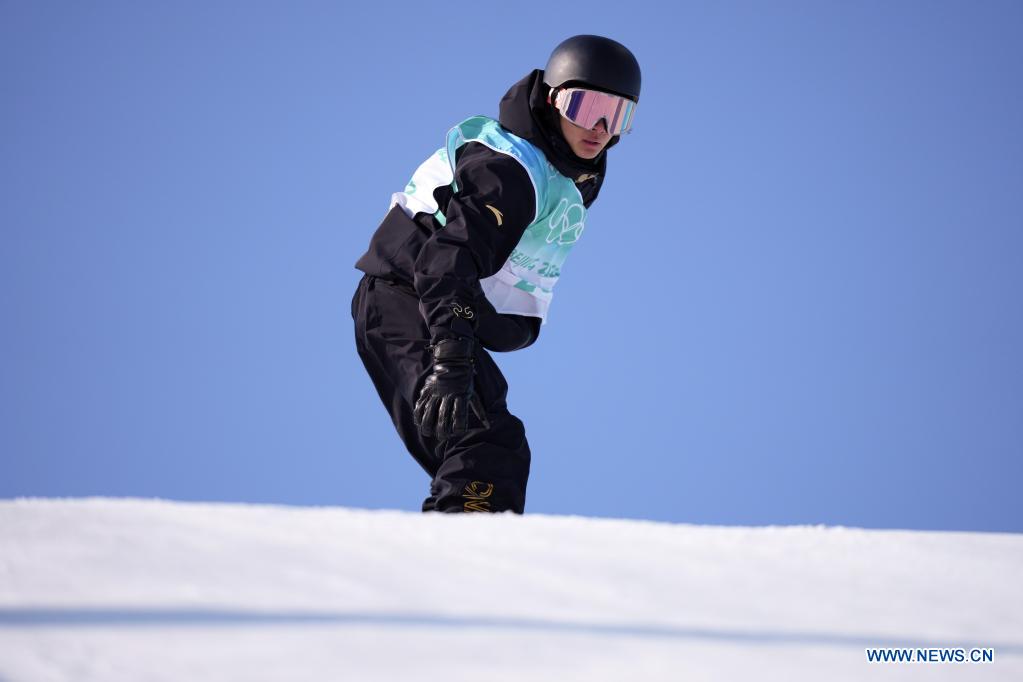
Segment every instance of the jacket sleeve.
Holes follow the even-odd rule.
[[[479,320],[476,332],[480,345],[489,350],[497,352],[509,352],[523,349],[533,344],[540,334],[541,318],[522,315],[497,313],[483,296],[478,305]]]
[[[420,300],[419,306],[434,341],[447,337],[475,337],[479,316],[476,311],[478,297],[483,295],[478,281],[497,272],[508,258],[535,214],[535,190],[526,169],[513,157],[492,150],[481,143],[469,142],[460,151],[454,173],[457,189],[442,209],[447,223],[435,231],[420,250],[414,265],[414,287]]]

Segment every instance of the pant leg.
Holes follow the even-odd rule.
[[[447,439],[442,445],[443,459],[434,480],[436,510],[444,512],[486,511],[491,512],[510,511],[521,514],[524,510],[531,455],[523,423],[509,411],[506,402],[508,384],[495,362],[485,349],[477,347],[475,360],[476,372],[474,383],[484,405],[490,428],[469,429],[465,434]]]
[[[486,350],[477,346],[475,386],[486,409],[491,428],[486,430],[473,414],[469,418],[469,432],[443,441],[422,435],[412,420],[415,399],[429,372],[432,360],[428,348],[430,336],[415,296],[367,274],[361,280],[353,298],[352,305],[357,350],[396,429],[407,450],[432,479],[430,496],[424,502],[423,511],[523,511],[530,456],[522,422],[508,412],[506,401],[508,387],[504,377]]]
[[[359,283],[352,302],[356,349],[405,447],[415,460],[432,479],[435,475],[441,462],[437,439],[421,435],[413,421],[412,409],[416,389],[425,379],[429,366],[428,331],[414,299],[390,288],[376,277],[365,275]]]

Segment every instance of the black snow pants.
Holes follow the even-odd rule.
[[[421,506],[423,511],[458,512],[478,511],[523,513],[530,460],[530,452],[523,423],[508,411],[506,401],[508,386],[502,373],[486,349],[477,344],[475,355],[475,388],[485,407],[490,428],[486,428],[470,411],[467,433],[442,440],[422,435],[413,422],[413,410],[418,393],[431,369],[430,340],[429,331],[419,309],[419,299],[409,287],[367,274],[363,276],[353,297],[352,306],[357,351],[406,449],[431,478],[430,495]]]

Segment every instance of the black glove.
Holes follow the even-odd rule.
[[[490,427],[485,415],[485,409],[478,395],[474,390],[473,376],[474,372],[473,349],[475,340],[471,338],[442,339],[429,347],[433,356],[432,373],[427,377],[414,407],[414,422],[424,436],[434,436],[440,440],[465,433],[468,427],[468,410],[471,409],[486,428]]]

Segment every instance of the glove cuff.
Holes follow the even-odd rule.
[[[432,353],[434,360],[463,359],[472,359],[475,343],[475,339],[470,337],[457,337],[455,338],[443,338],[428,346]]]

